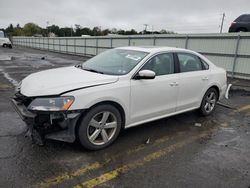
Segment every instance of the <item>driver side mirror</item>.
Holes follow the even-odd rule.
[[[148,70],[142,70],[138,72],[136,78],[137,79],[154,79],[156,74],[155,73],[154,71]]]

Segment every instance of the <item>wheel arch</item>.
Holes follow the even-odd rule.
[[[210,88],[214,88],[217,92],[218,96],[218,100],[220,96],[220,91],[218,86],[217,85],[213,85],[207,89],[207,92]]]
[[[213,88],[217,91],[218,95],[218,100],[220,96],[220,91],[218,85],[214,84],[213,84],[211,85],[207,88],[203,94],[200,102],[200,106],[201,106],[203,98],[208,90],[212,88]]]
[[[116,108],[117,108],[120,113],[122,120],[122,128],[124,128],[126,123],[126,114],[124,109],[121,104],[120,104],[117,102],[110,100],[106,100],[104,101],[98,102],[89,107],[88,109],[84,110],[84,111],[81,115],[81,116],[78,120],[76,127],[76,131],[78,129],[79,125],[82,120],[82,119],[87,112],[88,114],[88,111],[96,107],[97,106],[107,104],[114,106]]]

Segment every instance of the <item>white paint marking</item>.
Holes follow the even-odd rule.
[[[2,70],[4,69],[0,69],[0,70],[5,78],[14,86],[17,87],[19,83],[19,82],[14,79],[7,73]]]
[[[6,55],[2,55],[1,53],[0,57],[0,61],[10,61],[11,60],[11,56]]]

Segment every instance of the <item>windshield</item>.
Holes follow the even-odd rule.
[[[112,75],[124,75],[131,71],[148,53],[139,51],[120,49],[113,49],[102,53],[88,60],[82,64],[82,69],[90,71],[95,72]]]

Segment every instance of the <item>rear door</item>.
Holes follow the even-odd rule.
[[[200,106],[201,99],[202,95],[208,87],[209,81],[209,73],[208,68],[209,70],[208,64],[206,64],[197,56],[193,54],[184,52],[186,53],[177,53],[179,64],[180,71],[179,76],[179,89],[177,103],[177,111],[182,111]]]

